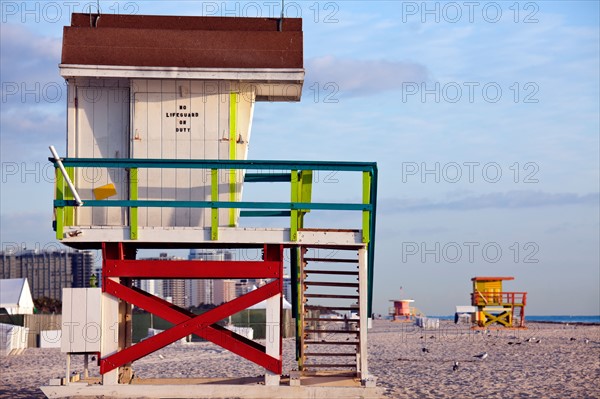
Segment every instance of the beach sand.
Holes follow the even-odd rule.
[[[389,398],[589,398],[600,398],[600,326],[594,326],[530,323],[527,330],[498,330],[480,331],[442,320],[439,330],[423,330],[410,324],[376,320],[369,334],[369,371],[378,378],[377,385],[386,388]],[[173,344],[133,364],[136,377],[143,378],[224,377],[258,376],[262,374],[261,368],[210,343]],[[65,376],[65,356],[57,349],[37,349],[29,349],[20,356],[0,356],[0,398],[44,398],[39,386],[48,384],[49,379]],[[284,374],[295,368],[293,339],[285,339],[284,344]],[[83,371],[83,356],[73,356],[72,370]],[[473,356],[488,352],[487,358],[482,360]],[[92,375],[98,375],[98,367],[94,364],[91,368]],[[459,362],[458,370],[452,371],[455,360]]]

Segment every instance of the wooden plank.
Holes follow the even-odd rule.
[[[84,328],[85,344],[85,352],[100,352],[101,348],[101,334],[102,312],[101,301],[102,299],[101,288],[85,288],[86,296],[86,324]]]
[[[162,102],[162,94],[150,92],[145,96],[147,100],[146,111],[146,138],[142,137],[145,141],[146,153],[147,158],[163,158],[163,145],[162,126],[161,122],[163,109]],[[162,169],[146,169],[146,174],[147,178],[146,183],[148,199],[162,199],[162,194],[163,176]],[[147,209],[147,220],[145,226],[154,227],[158,227],[162,226],[162,219],[163,209]],[[151,83],[149,80],[148,85],[150,90]],[[158,83],[154,82],[155,86]]]
[[[358,271],[347,271],[327,270],[306,270],[305,268],[304,272],[310,274],[314,274],[335,275],[351,275],[356,276],[359,274]]]
[[[348,299],[354,299],[358,300],[359,299],[359,295],[351,295],[331,294],[305,294],[303,295],[307,298],[327,298]]]
[[[108,140],[107,147],[107,156],[117,158],[129,158],[129,93],[128,89],[117,88],[115,89],[106,89],[107,99],[107,116],[108,120],[107,133]],[[128,195],[128,181],[127,170],[111,168],[107,170],[107,183],[114,183],[118,194],[110,199],[127,199]],[[106,225],[125,225],[126,209],[122,208],[108,208]]]
[[[219,133],[218,138],[218,157],[215,159],[229,159],[230,155],[229,133],[230,127],[230,88],[228,82],[219,82],[218,101],[218,112],[214,114],[218,117],[218,129]],[[219,201],[229,201],[230,197],[230,182],[231,176],[228,170],[220,170]],[[219,218],[221,226],[229,226],[229,209],[219,209]]]
[[[87,318],[86,298],[87,294],[86,289],[82,288],[76,288],[71,290],[71,299],[72,303],[71,308],[71,333],[70,340],[71,338],[70,352],[86,352],[86,339],[85,335]]]
[[[312,357],[310,356],[317,357],[355,357],[357,353],[351,352],[353,353],[344,353],[336,352],[326,353],[328,352],[322,353],[313,352],[311,353],[305,353],[306,358],[307,357]]]
[[[359,342],[351,341],[353,342],[347,341],[330,341],[323,340],[319,341],[305,341],[304,343],[308,345],[334,345],[353,346],[360,346]]]
[[[321,322],[319,321],[328,322],[359,322],[359,319],[355,319],[351,318],[349,319],[345,319],[339,318],[341,319],[331,318],[304,318],[304,321],[309,322],[315,322],[313,321]]]
[[[322,309],[339,310],[357,311],[359,310],[358,306],[323,306],[309,305],[305,305],[305,309],[310,310],[320,310],[318,309],[324,310]]]
[[[175,87],[175,81],[169,82],[163,79],[163,91],[161,99],[162,109],[162,114],[161,122],[162,130],[161,134],[162,138],[162,158],[169,159],[177,159],[177,134],[175,130],[177,125],[176,118],[172,117],[167,118],[163,116],[168,113],[176,113],[177,109]],[[161,199],[166,200],[172,200],[176,198],[177,184],[177,169],[162,169]],[[160,226],[167,227],[176,226],[175,217],[175,213],[173,208],[163,208]]]
[[[94,158],[100,158],[112,156],[109,151],[110,143],[112,139],[109,135],[109,105],[110,91],[100,87],[88,88],[86,92],[90,96],[85,100],[90,102],[91,108],[93,114],[92,127],[92,149]],[[92,210],[92,225],[99,226],[109,225],[108,220],[108,208],[94,207]],[[110,183],[109,173],[107,168],[96,168],[96,172],[91,181],[92,189]]]
[[[206,119],[204,121],[204,159],[208,159],[215,160],[219,159],[219,141],[220,137],[219,122],[219,95],[217,82],[206,82],[205,87],[206,93],[203,99]],[[222,182],[223,172],[218,170],[216,191],[217,197],[212,200],[219,200],[219,186]],[[212,210],[210,220],[216,219],[221,220],[220,215],[214,216]],[[212,191],[207,190],[206,196],[212,195]],[[208,223],[209,218],[206,212],[205,217]],[[221,212],[216,210],[217,214]]]
[[[307,262],[312,262],[333,263],[349,263],[358,264],[358,260],[354,259],[347,259],[327,258],[315,258],[307,257],[303,259]]]
[[[308,286],[314,286],[335,287],[343,287],[358,288],[360,284],[356,283],[350,283],[330,282],[326,282],[316,281],[312,282],[305,281],[304,284]]]
[[[192,81],[190,87],[190,112],[198,113],[199,117],[191,118],[189,122],[191,131],[190,142],[190,159],[205,159],[205,139],[204,122],[206,117],[204,106],[204,98],[203,82]],[[209,200],[210,196],[209,186],[210,182],[210,170],[190,170],[190,199],[193,201],[205,201]],[[207,224],[209,210],[194,208],[190,210],[190,226],[195,227],[203,227]]]
[[[148,158],[148,144],[149,139],[148,130],[148,93],[139,91],[147,89],[147,80],[138,80],[133,83],[136,92],[132,93],[133,99],[133,128],[131,146],[131,154],[132,158]],[[150,199],[148,193],[148,177],[149,169],[143,168],[138,169],[138,199]],[[141,226],[147,226],[148,210],[151,208],[142,208],[138,210],[138,224]]]
[[[93,104],[87,100],[90,95],[86,92],[90,89],[83,87],[76,87],[77,106],[76,145],[76,157],[94,157],[95,141],[92,134],[93,112]],[[78,192],[82,198],[91,198],[91,191],[93,187],[90,177],[94,177],[92,168],[77,168],[78,173],[76,179]],[[92,209],[80,207],[77,210],[77,220],[80,225],[92,225]]]
[[[191,123],[192,117],[181,117],[173,118],[176,120],[175,145],[176,159],[191,159]],[[191,112],[190,91],[190,81],[177,80],[176,83],[177,96],[176,101],[176,112],[182,114],[188,114]],[[190,169],[176,169],[176,187],[175,198],[178,200],[187,201],[191,201],[190,190],[191,192]],[[190,208],[179,208],[175,210],[175,225],[182,227],[190,226]]]
[[[72,328],[71,330],[72,324],[71,323],[73,319],[72,300],[72,293],[73,289],[68,288],[63,290],[62,299],[63,303],[62,308],[62,316],[61,347],[61,352],[65,353],[72,352],[71,348],[71,344],[73,340],[71,337],[73,333]]]

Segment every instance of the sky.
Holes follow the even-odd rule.
[[[452,315],[455,306],[468,304],[472,277],[485,275],[514,276],[516,280],[505,283],[505,291],[528,291],[528,315],[600,315],[600,229],[599,2],[593,1],[486,2],[316,1],[284,1],[286,17],[303,17],[305,81],[301,103],[256,103],[249,159],[376,161],[379,171],[374,298],[374,312],[386,314],[392,298],[414,298],[416,307],[428,315]],[[66,131],[66,91],[59,73],[62,27],[70,23],[70,13],[94,10],[97,2],[61,1],[1,1],[0,5],[1,155],[0,233],[3,249],[25,244],[28,248],[57,248],[52,229],[53,168],[47,160],[51,143],[64,154]],[[103,13],[278,17],[282,7],[278,1],[235,2],[175,1],[99,1]],[[360,189],[352,178],[342,174],[332,181],[322,179],[314,184],[315,196],[327,200],[359,198]],[[312,220],[307,216],[307,225],[352,224],[329,216]]]

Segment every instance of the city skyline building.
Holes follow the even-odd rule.
[[[94,251],[29,249],[24,248],[0,251],[0,279],[21,278],[27,278],[31,289],[33,299],[45,297],[62,301],[62,288],[80,288],[89,287],[90,281],[95,265],[94,266]]]

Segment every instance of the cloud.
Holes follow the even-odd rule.
[[[35,79],[45,78],[54,81],[59,80],[58,69],[61,53],[61,39],[59,38],[38,35],[23,27],[10,24],[3,24],[0,39],[2,59],[0,63],[2,70],[2,81],[24,80],[26,78],[31,79],[32,75]]]
[[[9,24],[3,24],[1,29],[0,42],[0,76],[2,83],[2,108],[17,107],[22,103],[36,103],[42,105],[47,102],[54,103],[57,95],[56,89],[63,89],[64,82],[59,73],[58,66],[60,62],[61,48],[61,39],[47,36],[38,35],[22,27]],[[49,97],[51,101],[47,101]]]
[[[444,201],[434,201],[425,198],[413,199],[381,199],[378,204],[378,211],[385,213],[446,210],[451,211],[465,211],[492,208],[506,209],[535,208],[551,206],[582,205],[598,205],[600,201],[600,193],[592,193],[581,195],[574,193],[549,193],[538,191],[511,191],[504,193],[493,193],[476,196],[469,196],[458,199],[448,199]]]
[[[427,80],[429,73],[426,67],[417,63],[380,60],[360,60],[344,58],[338,58],[331,55],[307,60],[306,64],[307,78],[304,86],[305,90],[311,90],[316,82],[321,90],[327,91],[326,83],[332,83],[338,86],[340,95],[353,97],[362,96],[393,90],[401,90],[403,83],[410,82],[420,83]]]
[[[47,155],[47,144],[64,142],[65,122],[66,87],[58,69],[61,51],[61,39],[37,34],[22,26],[3,24],[1,28],[0,43],[0,72],[1,86],[0,137],[2,144],[2,160],[18,158],[22,160],[29,158],[38,158],[40,154]]]

